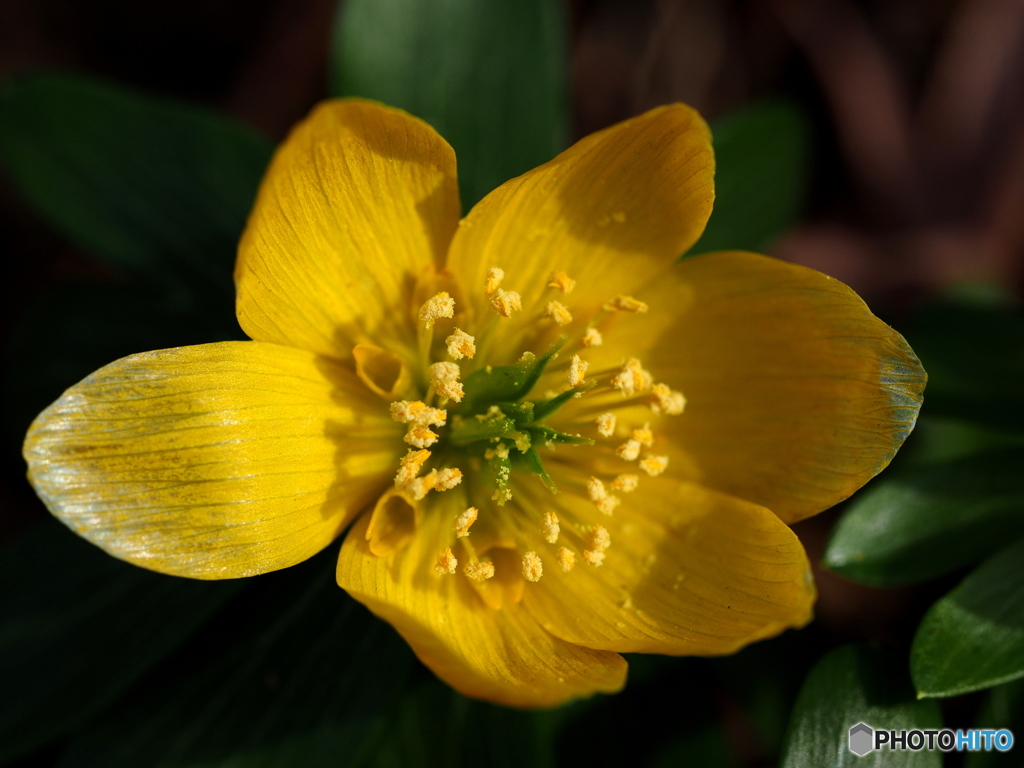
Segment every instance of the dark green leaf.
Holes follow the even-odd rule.
[[[900,466],[920,466],[941,463],[992,450],[1012,448],[1024,448],[1024,434],[1001,430],[961,420],[937,416],[923,415],[915,426],[911,441],[899,453]]]
[[[231,277],[236,246],[272,148],[268,141],[240,123],[200,108],[161,100],[117,86],[75,75],[46,73],[15,78],[0,94],[0,157],[11,181],[38,214],[73,242],[114,267],[168,286],[187,296],[198,289],[229,297],[232,293]]]
[[[716,163],[714,208],[704,234],[687,254],[692,255],[720,250],[743,250],[762,251],[796,222],[804,201],[809,153],[809,131],[806,118],[796,105],[786,102],[769,102],[745,107],[713,122],[712,129]]]
[[[382,724],[382,715],[404,684],[414,659],[404,641],[336,586],[334,577],[335,547],[331,547],[315,559],[287,570],[260,577],[213,625],[180,653],[162,675],[128,699],[101,724],[74,741],[60,764],[61,768],[192,768],[313,768],[352,765]]]
[[[568,127],[567,72],[567,43],[563,3],[558,0],[346,0],[337,19],[332,52],[332,90],[336,95],[368,97],[406,110],[432,124],[457,152],[461,198],[466,210],[496,186],[550,159],[564,147]]]
[[[1024,676],[1024,538],[989,559],[969,575],[955,589],[935,603],[922,620],[915,637],[911,653],[911,673],[919,694],[928,697],[946,697],[986,688]]]
[[[855,499],[837,525],[824,555],[826,567],[852,580],[874,585],[896,585],[925,580],[957,569],[986,556],[1004,544],[1009,536],[1024,534],[1024,449],[1014,449],[975,455],[952,461],[886,474]]]
[[[986,424],[1001,430],[1024,430],[1024,317],[1020,313],[960,305],[942,305],[929,308],[907,329],[906,338],[920,358],[929,378],[924,408],[928,414],[948,416]]]
[[[782,768],[804,768],[822,766],[937,768],[942,765],[942,753],[937,751],[891,751],[886,747],[859,757],[848,750],[849,729],[859,723],[886,730],[936,729],[941,727],[941,717],[936,703],[916,700],[902,661],[883,649],[866,646],[847,645],[833,651],[819,661],[805,682],[792,713],[781,763]]]
[[[975,727],[981,729],[1009,729],[1015,736],[1015,748],[1003,753],[997,750],[968,752],[965,756],[964,764],[965,768],[1021,768],[1021,753],[1018,739],[1024,731],[1024,679],[992,688],[976,720]]]
[[[471,413],[502,401],[514,401],[526,396],[534,386],[548,364],[557,354],[566,341],[567,337],[563,336],[540,358],[526,352],[519,363],[505,366],[492,366],[472,372],[464,381],[465,396],[462,404],[454,410]]]
[[[383,730],[378,744],[365,761],[359,763],[360,768],[485,768],[554,768],[553,744],[555,733],[562,718],[562,710],[544,711],[520,711],[466,698],[435,680],[423,684],[406,696]]]
[[[73,534],[54,520],[16,541],[0,558],[0,688],[3,692],[3,706],[0,710],[0,763],[74,729],[118,697],[147,670],[187,638],[237,591],[239,582],[199,582],[157,574],[118,561]]]

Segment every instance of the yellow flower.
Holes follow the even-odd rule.
[[[586,138],[552,161],[498,188],[460,221],[454,153],[430,126],[398,110],[353,99],[323,103],[284,142],[268,171],[240,245],[236,272],[238,317],[250,340],[142,353],[114,362],[70,389],[34,422],[24,447],[32,483],[55,516],[113,555],[163,573],[207,579],[241,577],[290,566],[323,549],[349,525],[337,565],[338,584],[399,630],[425,664],[461,692],[515,706],[545,706],[623,685],[627,667],[619,652],[721,655],[810,620],[814,591],[804,550],[787,525],[843,500],[886,465],[914,424],[925,377],[911,349],[846,287],[818,273],[750,253],[720,253],[675,263],[703,230],[713,199],[713,159],[707,125],[682,104],[659,108]]]

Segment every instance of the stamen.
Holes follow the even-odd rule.
[[[584,347],[588,347],[600,346],[603,342],[602,334],[595,327],[588,327],[586,330],[582,339],[582,343]]]
[[[550,511],[545,513],[542,525],[542,530],[544,537],[547,542],[552,544],[556,543],[560,530],[559,521],[557,515]]]
[[[597,507],[603,514],[611,516],[621,502],[620,498],[610,495],[608,495],[603,498],[596,501],[595,503]]]
[[[464,394],[463,386],[459,380],[460,370],[458,364],[449,362],[439,362],[431,365],[428,370],[432,385],[440,396],[460,402]]]
[[[638,441],[643,445],[647,447],[653,446],[654,436],[647,422],[642,428],[633,429],[631,435],[633,439]]]
[[[565,547],[561,547],[558,551],[557,556],[558,562],[562,570],[566,572],[571,571],[575,564],[575,556],[573,552]]]
[[[527,581],[534,582],[538,582],[542,576],[543,570],[542,561],[535,551],[531,551],[524,554],[522,558],[522,575]]]
[[[460,469],[454,468],[444,468],[440,470],[432,470],[431,474],[436,473],[436,477],[435,486],[436,490],[443,492],[458,486],[461,482],[463,475]]]
[[[403,438],[406,443],[417,448],[427,448],[436,443],[438,439],[438,435],[426,427],[411,425]]]
[[[573,290],[575,286],[575,281],[567,275],[564,271],[556,270],[549,276],[547,286],[563,291],[566,295]]]
[[[569,379],[570,385],[574,388],[579,387],[583,382],[586,371],[589,366],[589,362],[583,361],[579,355],[573,355],[570,361]]]
[[[653,386],[652,391],[651,408],[656,414],[663,411],[669,415],[678,415],[682,413],[686,404],[686,399],[681,392],[672,390],[666,384],[660,383]]]
[[[638,474],[620,474],[612,481],[611,486],[616,490],[623,492],[632,492],[637,488],[639,480]]]
[[[473,580],[482,582],[493,577],[495,573],[495,567],[492,561],[481,561],[471,560],[464,568],[465,575]]]
[[[588,544],[583,554],[584,560],[589,564],[596,567],[602,565],[605,558],[605,551],[610,547],[610,537],[607,531],[603,526],[595,525],[591,530],[588,536]]]
[[[642,447],[640,442],[635,439],[630,439],[616,448],[616,454],[621,458],[627,461],[633,461],[638,458]]]
[[[505,275],[504,270],[500,268],[489,268],[485,282],[484,292],[486,296],[491,296],[499,287]]]
[[[441,291],[422,305],[419,315],[420,320],[424,323],[427,328],[431,328],[436,320],[442,318],[452,318],[454,314],[455,301],[450,297],[448,293]]]
[[[522,307],[520,295],[516,292],[502,290],[498,289],[491,298],[491,302],[492,306],[502,317],[509,318],[514,311],[520,311]]]
[[[624,311],[636,313],[647,313],[649,308],[647,304],[630,296],[620,295],[610,300],[603,305],[603,309],[607,311]]]
[[[464,358],[474,358],[476,351],[474,337],[466,333],[460,329],[456,328],[454,332],[446,339],[446,344],[449,355],[456,360]]]
[[[434,567],[435,572],[440,575],[449,574],[455,574],[458,562],[454,556],[450,547],[448,547],[439,556],[437,563]]]
[[[605,437],[610,437],[614,432],[616,424],[616,416],[611,413],[604,413],[597,418],[595,423],[596,423],[599,434]]]
[[[572,322],[572,315],[564,305],[557,301],[552,301],[547,304],[545,315],[553,320],[557,324],[561,326]]]
[[[668,456],[663,456],[649,455],[639,462],[640,468],[644,470],[648,475],[653,476],[659,475],[666,470],[669,460]]]
[[[401,490],[409,490],[412,484],[415,480],[424,463],[430,458],[431,454],[430,450],[420,450],[416,451],[410,450],[400,460],[400,466],[396,475],[394,482],[396,489]]]
[[[607,493],[601,480],[595,477],[591,476],[587,483],[587,491],[589,499],[593,502],[596,502],[606,497]]]
[[[469,536],[471,527],[478,517],[478,509],[471,506],[457,516],[455,520],[454,529],[457,538],[463,538]]]
[[[421,401],[403,401],[391,402],[390,409],[393,420],[402,423],[411,423],[417,426],[443,426],[446,422],[447,412],[442,409],[431,408]]]

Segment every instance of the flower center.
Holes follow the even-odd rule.
[[[640,485],[640,475],[630,471],[588,478],[584,487],[559,489],[544,466],[544,457],[563,445],[598,451],[599,455],[654,476],[666,470],[669,457],[648,451],[656,443],[649,419],[635,425],[637,406],[648,406],[655,418],[683,413],[684,395],[655,380],[634,357],[610,369],[588,373],[587,351],[603,344],[608,320],[617,313],[647,313],[648,305],[630,296],[611,297],[585,324],[575,323],[568,298],[576,282],[561,270],[551,273],[546,287],[562,295],[547,301],[536,322],[574,331],[562,335],[541,354],[528,349],[515,364],[477,368],[463,377],[462,362],[477,357],[477,338],[488,340],[501,330],[493,328],[523,309],[520,294],[501,289],[505,271],[491,268],[483,289],[494,314],[477,324],[477,337],[457,327],[443,340],[448,360],[433,361],[434,327],[439,320],[455,318],[455,300],[446,292],[438,292],[421,305],[418,315],[419,346],[426,394],[421,400],[394,400],[390,406],[393,419],[408,426],[404,439],[411,447],[401,461],[388,500],[405,499],[404,514],[409,521],[419,520],[420,505],[428,494],[454,490],[470,472],[473,489],[486,488],[491,496],[474,495],[484,512],[472,505],[452,517],[450,544],[439,553],[434,569],[438,575],[457,574],[461,558],[463,574],[473,582],[484,583],[508,569],[508,540],[514,540],[517,577],[534,582],[542,577],[545,559],[570,572],[579,554],[587,565],[601,566],[611,543],[607,529],[562,509],[563,520],[552,510],[539,508],[532,493],[505,512],[500,509],[513,499],[512,476],[545,486],[549,491],[582,494],[603,515],[612,515],[622,502],[618,495],[632,492]],[[473,548],[470,533],[478,519],[502,515],[516,519],[500,528],[513,533],[494,551]],[[573,405],[574,423],[592,431],[590,435],[552,427],[548,419],[591,392],[595,409]],[[560,385],[537,394],[542,376],[546,382],[560,378]],[[369,532],[392,528],[372,521]]]

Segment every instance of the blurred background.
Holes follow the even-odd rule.
[[[901,331],[922,307],[949,296],[1014,308],[1024,285],[1024,2],[1007,0],[570,0],[567,6],[572,139],[664,103],[686,101],[712,120],[764,99],[783,97],[798,106],[808,128],[807,188],[800,220],[767,249],[773,255],[826,272],[853,287],[881,317]],[[0,0],[0,79],[41,68],[70,69],[232,114],[276,142],[326,94],[335,0],[172,0],[156,4],[125,0]],[[853,583],[818,567],[820,598],[816,623],[781,651],[798,669],[764,705],[782,721],[816,652],[848,641],[872,639],[905,655],[926,608],[964,576],[962,570],[913,586],[878,588]],[[5,272],[0,284],[0,323],[5,349],[17,344],[25,319],[52,287],[70,280],[117,283],[118,276],[42,223],[8,179],[0,174],[0,253]],[[729,680],[760,668],[756,648],[723,672],[697,666],[650,669],[679,690],[701,685],[727,736],[735,766],[774,765],[782,732],[745,715],[759,692],[737,693]],[[28,425],[24,415],[7,410],[0,492],[0,545],[47,514],[25,481],[15,438]],[[796,526],[814,562],[820,561],[839,508]],[[680,715],[632,685],[625,695],[656,732]],[[979,694],[944,701],[945,722],[969,722],[984,704]],[[22,757],[17,766],[55,764],[64,743]],[[559,749],[583,757],[585,739],[570,728]],[[617,710],[592,713],[589,728],[614,726]],[[643,662],[636,664],[635,678],[644,680]]]

